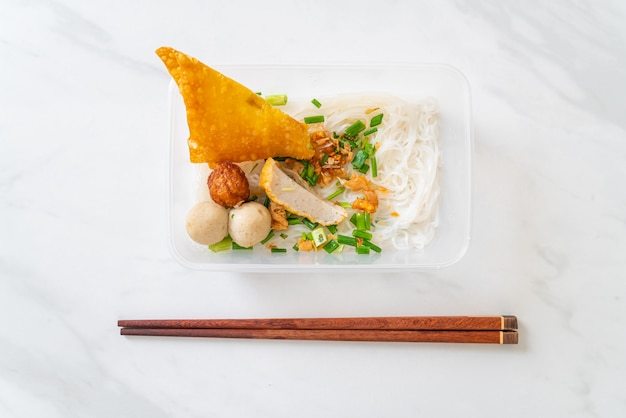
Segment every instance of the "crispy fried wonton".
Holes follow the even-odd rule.
[[[196,59],[169,47],[160,47],[156,52],[163,62],[176,83],[185,103],[190,134],[188,141],[191,162],[198,163],[206,162],[212,166],[221,161],[241,162],[280,156],[301,159],[309,159],[314,155],[306,125],[294,119],[279,109],[274,107],[253,91],[204,64]]]

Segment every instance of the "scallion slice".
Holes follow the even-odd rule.
[[[271,248],[271,252],[274,253],[285,253],[288,251],[284,248]]]
[[[316,228],[312,233],[314,245],[317,247],[323,246],[322,245],[327,241],[327,237],[325,232],[323,228],[321,226],[320,228]]]
[[[314,174],[311,176],[307,176],[306,179],[307,181],[311,186],[315,186],[317,182],[318,176],[318,174]]]
[[[355,169],[359,169],[364,165],[366,160],[367,160],[368,156],[367,152],[364,150],[360,149],[355,155],[352,161],[352,165]]]
[[[356,247],[356,253],[359,254],[369,254],[370,252],[370,247],[362,245],[363,246],[360,246]]]
[[[261,242],[261,244],[265,244],[266,243],[275,235],[274,230],[270,230],[270,231],[266,237]]]
[[[340,245],[337,241],[333,240],[331,240],[323,247],[326,252],[330,254],[331,253],[338,249]]]
[[[313,230],[317,228],[318,224],[311,221],[307,218],[302,218],[302,223],[306,226],[311,230]]]
[[[365,125],[361,120],[357,120],[345,130],[344,134],[345,136],[350,138],[354,138],[362,131],[367,127]]]
[[[265,100],[270,104],[274,106],[279,106],[287,104],[288,98],[286,94],[280,94],[278,95],[269,95],[265,97]]]
[[[383,114],[381,113],[371,118],[370,123],[370,127],[374,127],[380,125],[382,122],[383,118]]]
[[[315,98],[314,97],[311,101],[311,103],[317,108],[319,108],[323,105]]]
[[[357,213],[356,216],[356,228],[363,231],[366,230],[366,226],[365,217],[364,213]]]
[[[369,129],[364,132],[363,135],[364,136],[366,137],[376,132],[377,132],[378,129],[375,127],[370,129]]]
[[[345,191],[345,187],[340,187],[332,193],[327,197],[328,200],[332,200],[334,198],[338,196]]]
[[[248,247],[245,247],[241,246],[235,242],[233,240],[232,245],[232,249],[235,250],[252,250],[253,248],[252,246]]]
[[[356,247],[357,246],[357,242],[356,238],[344,235],[338,235],[337,237],[337,241],[339,244],[348,245]]]
[[[355,229],[352,233],[353,236],[357,238],[362,238],[368,240],[369,240],[372,238],[372,234],[363,230]]]
[[[230,236],[226,236],[226,237],[217,243],[208,246],[209,249],[214,252],[218,252],[225,251],[231,249],[232,240]]]
[[[304,122],[307,124],[312,124],[324,122],[325,119],[323,115],[317,115],[315,116],[309,116],[304,118]]]
[[[378,174],[377,167],[377,161],[375,156],[370,157],[370,158],[372,173],[372,177],[376,178]]]
[[[368,247],[372,250],[378,253],[379,253],[383,250],[382,249],[368,240],[363,240],[363,245]]]

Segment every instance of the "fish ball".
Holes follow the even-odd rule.
[[[262,204],[255,202],[248,202],[230,210],[228,226],[228,231],[234,242],[243,247],[250,247],[262,241],[269,233],[271,229],[271,216],[269,210]]]
[[[191,239],[196,242],[203,245],[211,245],[220,241],[225,238],[228,232],[228,211],[223,207],[211,201],[203,201],[192,207],[187,216],[186,223],[187,232]]]

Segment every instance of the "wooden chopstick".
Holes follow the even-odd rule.
[[[310,330],[298,329],[261,329],[197,328],[121,328],[121,335],[146,336],[199,337],[210,338],[274,339],[295,340],[385,342],[423,342],[458,343],[509,344],[518,344],[518,331],[464,331],[442,330],[330,330],[314,329]]]
[[[144,328],[204,328],[261,329],[327,329],[380,330],[495,330],[517,330],[517,320],[515,316],[506,315],[504,316],[406,316],[384,317],[351,317],[329,318],[266,318],[244,319],[190,319],[168,320],[119,320],[117,325],[121,327]]]
[[[227,338],[308,340],[347,341],[416,342],[507,344],[518,344],[517,321],[516,316],[403,316],[399,317],[304,318],[219,319],[157,320],[118,320],[122,335]]]

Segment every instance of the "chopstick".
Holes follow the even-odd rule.
[[[378,330],[383,329],[394,330],[517,330],[517,317],[508,315],[502,316],[404,316],[382,317],[350,317],[328,318],[263,318],[241,319],[214,319],[126,320],[118,320],[118,326],[133,328],[225,328],[248,329],[341,329]]]
[[[509,344],[517,344],[518,340],[517,331],[469,331],[423,330],[326,330],[316,329],[312,330],[290,329],[252,329],[188,328],[184,329],[176,328],[122,328],[121,335],[145,336],[206,337],[219,338],[268,339],[336,341],[387,342],[425,342],[458,343]]]
[[[192,319],[170,320],[119,320],[117,325],[121,327],[121,335],[226,338],[346,341],[417,342],[509,344],[518,344],[517,320],[515,316],[505,315],[503,316],[419,316],[373,317],[319,318],[270,318],[248,319]]]

